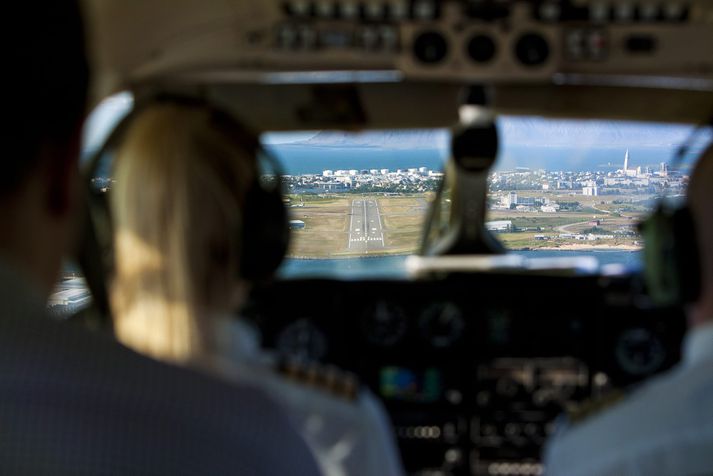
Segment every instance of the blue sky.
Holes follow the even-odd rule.
[[[570,156],[577,151],[583,156],[593,150],[610,150],[617,152],[611,156],[617,159],[627,147],[633,150],[658,150],[660,158],[671,155],[672,151],[687,138],[693,129],[690,125],[663,124],[594,120],[556,120],[537,117],[500,117],[498,121],[501,143],[502,161],[510,166],[519,164],[521,153],[512,152],[526,148],[546,154],[547,150],[567,149]],[[420,149],[426,144],[439,144],[439,148],[447,148],[449,134],[446,129],[428,131],[370,131],[358,134],[338,133],[316,135],[320,131],[268,133],[262,135],[263,142],[279,147],[312,141],[319,145],[330,145],[358,147],[362,144],[383,149]],[[106,99],[89,117],[85,128],[84,143],[85,151],[89,151],[99,146],[115,123],[132,108],[133,102],[130,94],[124,93]],[[698,140],[699,144],[703,144],[704,140]]]
[[[505,116],[497,120],[502,143],[512,146],[547,147],[602,147],[606,148],[619,147],[667,147],[680,144],[686,139],[693,129],[691,125],[658,124],[635,122],[595,120],[557,120],[538,117],[521,117]],[[308,141],[316,135],[315,131],[305,132],[269,133],[263,135],[263,141],[268,144],[275,145],[294,144]],[[416,140],[415,136],[406,131],[397,136],[391,132],[393,139],[392,146],[401,149],[407,148],[410,140]],[[342,134],[347,137],[351,136],[356,143],[373,142],[374,136],[383,135],[383,131],[369,131],[364,133]],[[447,130],[433,130],[433,137],[439,139],[444,135],[448,136]]]

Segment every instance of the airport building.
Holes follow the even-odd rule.
[[[507,232],[512,230],[512,221],[508,220],[501,220],[497,221],[492,221],[484,223],[488,231],[501,232]]]

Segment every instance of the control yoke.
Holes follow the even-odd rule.
[[[430,210],[423,242],[422,254],[427,256],[442,255],[500,254],[505,252],[504,246],[485,228],[485,219],[488,184],[487,179],[489,170],[495,162],[498,150],[498,138],[497,129],[492,112],[481,106],[466,105],[461,107],[461,123],[453,129],[451,143],[451,156],[446,166],[446,173],[444,181]]]

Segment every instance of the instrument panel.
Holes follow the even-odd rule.
[[[628,386],[672,366],[677,360],[686,322],[680,310],[644,308],[633,295],[630,278],[618,278],[490,275],[464,276],[432,281],[400,281],[348,282],[317,280],[284,281],[255,291],[246,313],[261,328],[265,345],[291,357],[324,361],[352,371],[383,401],[392,420],[407,471],[413,475],[438,475],[541,474],[540,451],[558,416],[580,403]]]

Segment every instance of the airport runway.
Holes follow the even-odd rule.
[[[377,200],[356,199],[352,201],[349,234],[348,249],[354,251],[361,251],[366,253],[370,250],[377,250],[385,247],[384,234]]]

